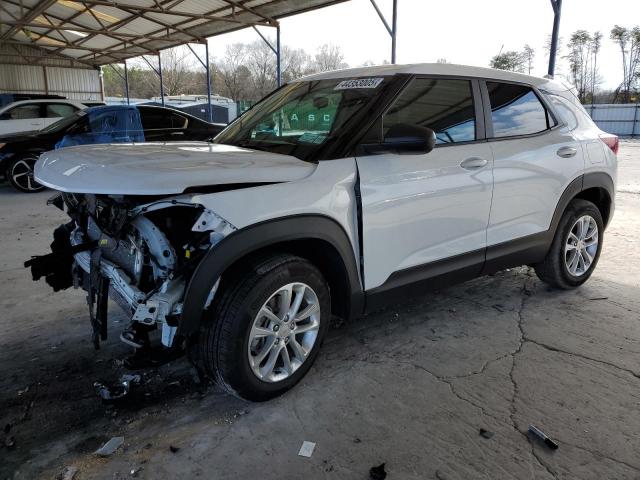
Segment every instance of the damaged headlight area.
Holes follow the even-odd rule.
[[[99,341],[107,339],[107,313],[108,297],[113,300],[131,317],[131,325],[120,335],[123,341],[139,349],[149,348],[149,331],[161,329],[163,346],[172,347],[180,318],[186,286],[196,267],[206,252],[235,229],[233,225],[201,205],[190,202],[188,197],[152,199],[144,197],[62,193],[55,196],[48,202],[68,212],[71,221],[55,230],[50,254],[34,257],[24,264],[31,269],[34,280],[44,277],[55,291],[72,287],[86,290],[95,348],[99,348]]]

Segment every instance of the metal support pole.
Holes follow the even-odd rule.
[[[211,96],[211,81],[210,70],[209,51],[208,42],[205,42],[206,70],[207,88],[208,110],[208,114],[209,122],[212,123],[213,117],[212,113]]]
[[[632,130],[631,137],[634,138],[636,137],[636,127],[637,127],[640,120],[639,114],[640,110],[640,103],[636,103],[635,111],[634,116],[634,121],[632,126]]]
[[[554,18],[551,42],[549,56],[548,75],[553,78],[555,69],[556,57],[557,50],[558,44],[558,38],[560,22],[561,12],[562,0],[550,0],[552,8],[554,12]]]
[[[393,6],[392,29],[392,34],[391,32],[392,41],[391,63],[394,64],[396,63],[396,45],[397,23],[397,0],[393,0]]]
[[[127,103],[129,106],[130,102],[129,89],[128,74],[127,63],[125,58],[124,63],[124,71],[125,87],[125,91],[127,99]]]
[[[281,87],[281,44],[280,25],[278,24],[276,28],[276,73],[277,87]]]
[[[383,24],[387,31],[391,37],[392,42],[391,51],[391,63],[396,64],[396,44],[397,22],[397,0],[393,0],[392,25],[390,26],[385,17],[381,11],[375,0],[370,0],[371,3]]]
[[[162,70],[161,55],[159,51],[158,53],[158,72],[160,83],[160,87],[161,103],[164,108],[165,105],[164,92],[163,79]]]

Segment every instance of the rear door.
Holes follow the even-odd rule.
[[[54,123],[62,118],[69,116],[76,112],[78,108],[72,105],[66,103],[54,102],[49,103],[43,103],[44,112],[43,127]]]
[[[37,130],[44,128],[44,122],[41,103],[25,103],[11,108],[4,112],[0,118],[0,134],[16,133]]]
[[[178,141],[188,139],[188,135],[184,135],[188,124],[188,118],[173,112],[171,110],[162,108],[149,108],[139,107],[145,140],[149,142],[158,141]]]
[[[435,77],[413,79],[382,117],[380,133],[381,139],[391,126],[402,123],[428,127],[436,132],[437,146],[428,154],[388,153],[357,157],[362,205],[364,270],[365,286],[367,290],[378,287],[391,288],[411,281],[431,277],[437,272],[431,267],[446,259],[449,268],[469,268],[479,273],[484,257],[492,191],[492,152],[484,137],[484,126],[479,87],[476,80]]]
[[[487,110],[487,134],[494,159],[493,174],[494,180],[493,199],[487,235],[488,246],[494,246],[543,232],[549,229],[554,212],[561,195],[570,182],[583,173],[584,161],[581,145],[564,122],[555,117],[541,95],[528,85],[493,81],[488,81],[482,86],[486,104],[491,105]],[[490,250],[486,258],[490,261]]]

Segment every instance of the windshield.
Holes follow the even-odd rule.
[[[65,130],[67,128],[72,125],[80,118],[86,114],[84,111],[80,110],[65,117],[64,117],[57,121],[42,129],[41,132],[48,133],[53,133]]]
[[[244,114],[216,137],[213,143],[218,143],[262,150],[294,156],[303,160],[308,160],[322,148],[342,136],[348,134],[347,124],[379,97],[388,78],[389,77],[337,79],[298,82],[289,84],[278,90]]]

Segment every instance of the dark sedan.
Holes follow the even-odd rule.
[[[35,192],[44,189],[33,178],[33,166],[42,152],[75,145],[105,143],[187,141],[206,141],[216,136],[225,126],[224,124],[212,124],[180,111],[159,106],[142,105],[138,106],[98,106],[79,111],[41,130],[0,136],[0,170],[16,189],[23,192]]]

